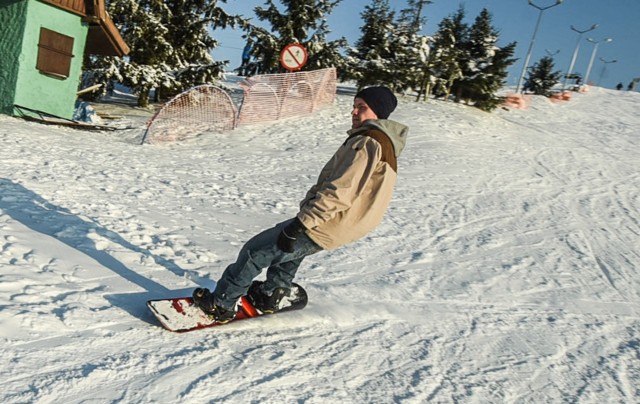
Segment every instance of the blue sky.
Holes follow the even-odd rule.
[[[632,79],[640,76],[640,0],[564,0],[561,4],[544,11],[531,56],[530,65],[549,53],[554,54],[555,68],[565,73],[568,69],[579,35],[570,29],[571,25],[580,30],[586,30],[594,24],[600,24],[596,29],[582,35],[579,53],[573,71],[585,75],[594,46],[585,39],[590,38],[598,42],[611,37],[613,42],[599,44],[589,79],[597,85],[612,88],[621,81],[625,87]],[[426,6],[423,14],[428,19],[422,31],[428,36],[435,32],[440,21],[457,10],[461,3],[465,6],[468,24],[472,24],[475,18],[484,7],[492,13],[494,27],[500,31],[499,46],[514,41],[518,43],[515,55],[519,60],[510,69],[507,84],[515,86],[520,76],[539,13],[538,9],[528,4],[528,0],[434,0],[432,4]],[[360,36],[360,28],[363,24],[360,14],[372,0],[342,0],[328,18],[330,33],[329,40],[344,36],[352,46]],[[216,60],[230,60],[229,69],[239,66],[244,43],[241,31],[226,30],[213,33],[221,46],[212,52]],[[254,7],[266,4],[263,0],[230,0],[226,3],[219,3],[227,12],[252,17],[254,23],[259,23],[253,12]],[[391,9],[399,11],[407,5],[405,0],[390,0]],[[555,4],[557,0],[532,0],[535,5],[543,7]]]

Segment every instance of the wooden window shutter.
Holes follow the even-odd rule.
[[[68,78],[70,71],[71,61],[74,56],[73,51],[74,38],[56,32],[45,28],[41,28],[38,49],[38,55],[36,68],[44,74],[51,75],[60,78]]]

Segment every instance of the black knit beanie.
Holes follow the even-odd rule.
[[[360,98],[365,101],[368,106],[372,109],[379,119],[387,119],[389,116],[395,109],[397,105],[397,99],[393,93],[389,88],[382,86],[377,87],[371,87],[363,89],[356,94],[355,98]]]

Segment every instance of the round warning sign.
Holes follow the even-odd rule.
[[[306,64],[308,56],[306,49],[302,45],[298,44],[290,44],[285,47],[281,53],[280,58],[281,65],[286,69],[290,71],[295,71],[300,69]]]

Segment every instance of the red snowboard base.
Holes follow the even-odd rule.
[[[264,314],[253,307],[247,298],[244,296],[239,299],[237,316],[231,321],[226,323],[219,323],[215,321],[207,314],[195,306],[191,297],[184,297],[169,299],[148,300],[147,305],[153,314],[165,329],[175,332],[184,332],[228,324],[235,321],[261,316]],[[284,298],[281,304],[281,308],[276,313],[303,309],[309,300],[306,291],[300,286],[294,283],[289,297]]]

